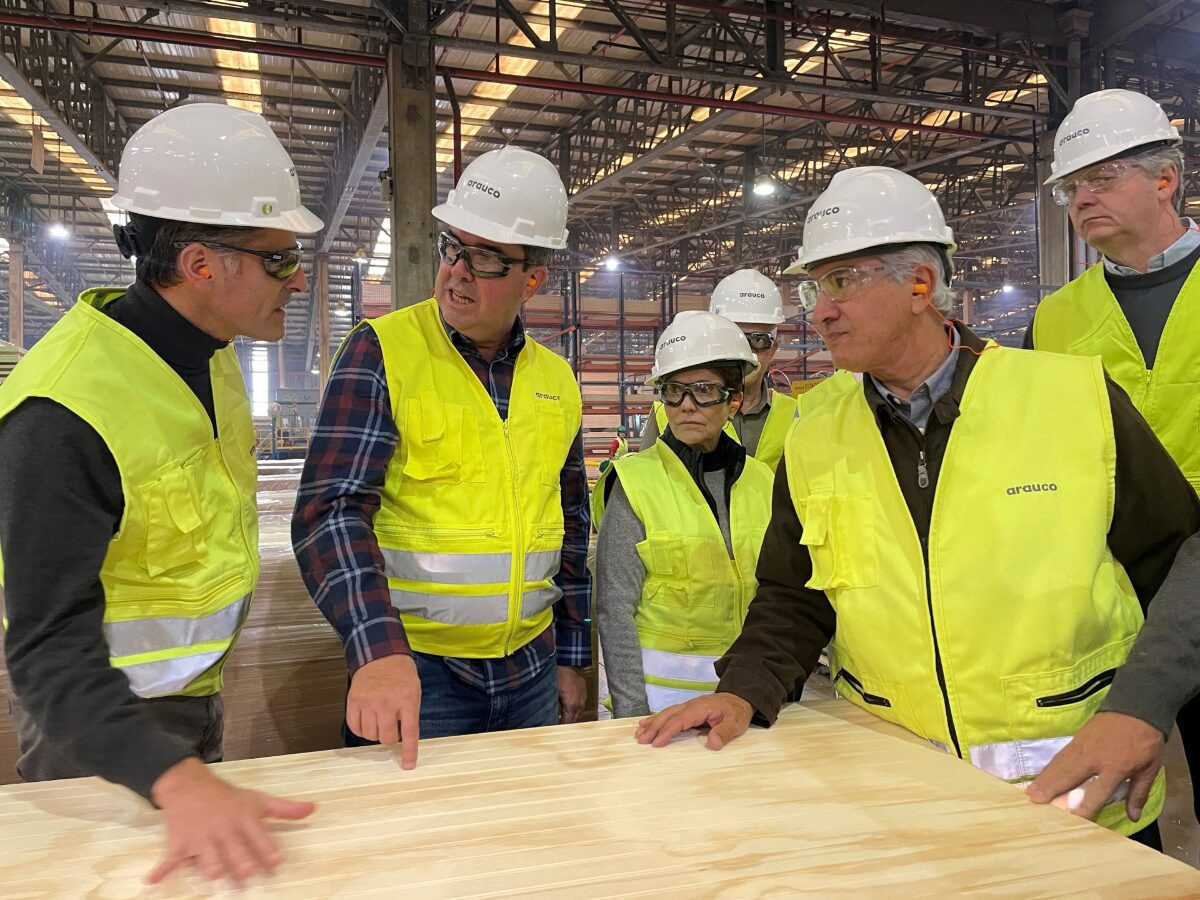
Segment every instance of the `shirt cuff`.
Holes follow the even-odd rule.
[[[592,665],[591,639],[591,619],[584,622],[566,621],[555,620],[555,629],[557,666],[584,667]]]
[[[1097,712],[1115,712],[1142,720],[1162,732],[1165,738],[1171,734],[1181,705],[1162,686],[1156,673],[1140,671],[1134,667],[1127,665],[1119,668],[1108,693],[1098,708]]]
[[[375,660],[398,654],[411,655],[412,651],[407,639],[404,627],[398,616],[393,615],[373,619],[365,622],[352,631],[344,645],[348,674],[352,678],[358,669]]]

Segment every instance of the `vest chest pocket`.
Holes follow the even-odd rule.
[[[200,564],[206,550],[197,467],[197,463],[186,465],[173,465],[160,472],[158,478],[137,488],[145,514],[145,537],[141,561],[150,576],[155,577]]]
[[[539,443],[539,453],[542,481],[543,485],[560,488],[561,484],[561,472],[566,460],[566,455],[560,456],[558,451],[563,445],[566,428],[566,417],[563,410],[547,401],[539,401],[540,408],[537,414],[537,424]]]
[[[448,484],[483,482],[482,448],[475,411],[465,405],[444,403],[435,392],[427,391],[418,397],[405,399],[403,429],[400,439],[405,449],[404,476],[415,481]]]
[[[840,496],[828,494],[810,495],[799,514],[803,529],[800,543],[808,549],[812,565],[812,575],[805,586],[819,590],[872,587],[878,584],[878,561],[876,539],[874,497],[866,494]]]

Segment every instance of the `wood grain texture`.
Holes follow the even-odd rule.
[[[896,730],[837,700],[790,706],[772,730],[755,729],[723,752],[709,752],[694,732],[659,750],[635,744],[628,719],[422,742],[418,769],[402,773],[392,752],[381,748],[330,751],[219,764],[219,773],[236,783],[319,804],[313,818],[278,829],[289,858],[276,876],[252,882],[240,897],[410,896],[415,897],[708,897],[819,896],[1200,897],[1200,874],[1177,862],[1052,808],[1033,806],[1019,791],[927,746],[899,739]],[[139,883],[160,852],[159,816],[122,790],[92,779],[0,789],[0,897],[176,897],[214,894],[227,887],[180,874],[151,890]]]

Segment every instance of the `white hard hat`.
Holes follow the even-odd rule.
[[[123,149],[117,191],[110,200],[117,209],[161,219],[210,225],[278,229],[300,234],[317,233],[323,226],[322,220],[302,205],[298,178],[292,160],[264,118],[246,109],[213,103],[198,103],[179,106],[161,113],[139,128]]]
[[[1163,143],[1178,145],[1181,141],[1178,130],[1169,120],[1160,105],[1143,93],[1122,89],[1105,89],[1080,97],[1058,128],[1050,176],[1043,184],[1049,184],[1092,165],[1147,145]]]
[[[538,154],[511,145],[482,155],[470,163],[463,172],[455,188],[450,191],[445,202],[432,209],[432,216],[452,227],[494,242],[562,249],[567,243],[567,193],[557,170],[551,162]]]
[[[681,311],[663,332],[656,346],[654,366],[645,384],[653,388],[668,376],[691,368],[736,363],[742,365],[744,378],[759,370],[759,364],[743,332],[731,321],[725,317],[701,310]]]
[[[783,274],[804,273],[814,264],[878,247],[917,243],[937,244],[945,248],[947,263],[956,248],[953,234],[934,195],[920,181],[904,172],[888,167],[866,166],[839,171],[834,175],[828,187],[814,202],[806,218],[797,259]]]
[[[727,276],[717,284],[711,297],[709,311],[714,314],[723,316],[736,323],[779,325],[785,320],[780,291],[768,277],[755,269],[741,269]]]

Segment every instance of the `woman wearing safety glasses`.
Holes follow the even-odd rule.
[[[645,450],[614,461],[593,493],[593,513],[599,532],[595,568],[595,608],[613,710],[617,717],[645,715],[712,691],[717,683],[714,664],[737,636],[756,586],[755,572],[760,545],[770,514],[771,470],[722,430],[742,400],[744,380],[760,367],[742,331],[728,319],[700,310],[680,313],[659,339],[648,385],[656,389],[666,411],[668,427],[659,440]]]

